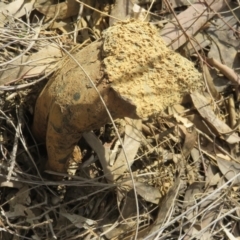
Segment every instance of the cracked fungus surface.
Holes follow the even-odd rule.
[[[184,95],[198,89],[203,85],[202,76],[194,67],[193,63],[188,60],[177,53],[167,48],[163,40],[159,37],[156,29],[148,23],[133,21],[120,22],[107,30],[104,35],[103,53],[105,58],[103,60],[105,72],[113,88],[123,97],[133,102],[137,107],[137,114],[141,117],[145,117],[162,111],[168,106],[175,103],[179,103]]]

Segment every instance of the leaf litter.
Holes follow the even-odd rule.
[[[1,194],[1,239],[97,239],[239,239],[240,233],[237,227],[239,214],[239,93],[238,89],[239,79],[238,48],[239,44],[238,17],[239,1],[180,1],[131,1],[103,1],[99,3],[91,0],[81,1],[70,1],[58,3],[53,1],[16,1],[12,2],[4,1],[0,11],[0,84],[1,128],[0,132],[1,154],[0,190]],[[52,173],[49,169],[47,175],[44,167],[47,160],[47,153],[44,140],[39,142],[34,139],[31,130],[36,99],[48,80],[57,69],[67,68],[62,64],[68,60],[70,54],[83,51],[92,42],[106,38],[106,32],[113,30],[107,41],[116,49],[113,51],[105,48],[105,72],[99,73],[107,75],[112,87],[124,97],[124,101],[131,98],[137,109],[138,119],[125,118],[105,121],[99,120],[100,126],[85,132],[75,147],[67,174],[62,172],[54,173],[60,181],[52,181],[50,177]],[[164,106],[157,101],[163,97],[162,93],[155,93],[157,86],[150,86],[154,92],[148,101],[139,88],[146,64],[150,64],[147,71],[153,73],[158,67],[164,71],[164,66],[168,65],[169,86],[163,82],[164,89],[170,86],[172,93],[182,97],[169,101]],[[155,52],[147,52],[147,46],[134,50],[128,42],[143,43],[147,28],[140,31],[141,21],[148,22],[162,39],[157,40],[169,53],[168,60],[143,61],[147,53],[154,57]],[[181,74],[177,59],[184,59],[168,48],[176,50],[186,59],[184,67],[188,64],[195,66],[193,71],[197,80],[193,80],[192,76],[184,79],[188,85],[183,85],[185,94],[171,86],[173,77]],[[133,67],[139,60],[143,64],[136,77],[128,75],[137,70]],[[130,20],[129,29],[123,28],[123,34],[116,35],[131,16],[140,22]],[[194,89],[190,81],[199,84],[202,78],[204,87]],[[135,90],[142,101],[130,93]],[[125,83],[118,85],[119,79]],[[160,77],[166,80],[166,74]],[[116,136],[114,125],[118,131]],[[139,27],[133,29],[134,24]],[[224,88],[218,88],[224,84]],[[39,125],[39,129],[45,128]]]

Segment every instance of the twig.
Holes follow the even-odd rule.
[[[1,67],[8,64],[13,63],[11,62],[15,61],[24,55],[32,48],[35,43],[35,41],[32,41],[29,45],[26,50],[24,50],[21,54],[16,57],[12,59],[7,62],[5,62],[2,64],[0,64],[0,68]],[[34,36],[33,35],[33,39],[37,39],[39,34],[41,30],[41,23],[40,26],[36,28],[36,32]]]
[[[167,227],[171,226],[176,222],[177,222],[183,217],[187,214],[195,210],[194,209],[198,206],[199,206],[209,199],[211,199],[215,194],[219,192],[225,188],[230,184],[236,179],[239,177],[240,177],[240,173],[236,174],[236,175],[221,186],[196,203],[195,205],[189,208],[184,212],[176,217],[172,220],[168,222],[168,223],[161,227],[157,230],[151,234],[146,237],[145,239],[150,239],[158,233],[158,231],[160,231],[167,228]],[[209,226],[210,226],[220,219],[216,219],[216,220],[210,223]],[[228,212],[229,213],[236,211],[237,207],[235,210],[235,208]],[[222,215],[224,216],[224,217],[228,215],[226,214]],[[162,238],[158,238],[161,239],[165,239],[164,237]]]
[[[154,2],[156,1],[154,0],[152,0],[150,5],[147,11],[146,15],[144,19],[145,22],[147,18],[147,17],[149,14]]]
[[[14,167],[16,163],[16,155],[18,147],[19,136],[19,132],[21,123],[19,121],[18,124],[16,128],[15,136],[13,146],[12,152],[10,158],[10,165],[7,177],[7,182],[9,182],[12,176],[12,174]]]
[[[54,72],[57,70],[55,69],[54,69],[48,73],[44,75],[40,78],[39,79],[34,81],[30,83],[23,84],[15,86],[0,86],[0,91],[9,91],[23,89],[34,85],[44,80]]]
[[[197,136],[198,140],[197,139],[198,149],[200,156],[204,171],[204,172],[206,176],[207,171],[205,161],[204,163],[204,158],[202,152],[200,141],[200,135],[198,132]]]
[[[240,33],[240,32],[235,30],[236,29],[231,28],[233,27],[229,25],[221,15],[220,13],[215,11],[211,6],[214,2],[214,1],[210,4],[208,4],[206,0],[204,1],[205,3],[208,7],[213,13],[215,15],[216,14],[224,23],[226,25],[230,28],[229,29],[233,30],[235,32]],[[227,5],[228,0],[224,0],[225,4]]]
[[[230,154],[225,150],[217,144],[214,144],[214,146],[215,146],[222,152],[228,156],[233,160],[238,163],[240,162],[232,156],[230,155],[232,154]],[[206,134],[201,131],[202,130],[196,129],[197,132],[201,134],[201,135],[205,137],[212,143],[214,143],[214,140],[213,140]]]
[[[45,217],[47,220],[50,230],[52,234],[52,237],[55,239],[57,239],[57,237],[54,232],[52,224],[52,220],[50,219],[48,214],[46,214]]]
[[[44,225],[47,225],[53,221],[50,219],[49,220],[34,224],[32,224],[29,226],[20,226],[16,224],[12,224],[10,223],[8,218],[6,218],[6,220],[9,226],[13,228],[14,230],[14,228],[18,229],[22,229],[26,230],[33,229],[37,227],[40,227]]]
[[[75,0],[78,2],[82,4],[88,8],[97,12],[108,17],[110,17],[118,21],[122,21],[122,20],[117,18],[110,15],[95,8],[87,4],[80,0]]]
[[[36,165],[36,164],[30,152],[29,151],[25,142],[25,140],[21,131],[21,128],[19,128],[19,138],[21,142],[24,149],[28,155],[28,156],[31,160],[37,172],[39,177],[41,180],[42,184],[44,184],[53,195],[55,195],[53,191],[48,187],[41,175],[37,166]],[[0,109],[0,113],[6,118],[15,130],[16,132],[17,130],[14,124],[8,116]]]
[[[84,7],[85,6],[81,3],[80,2],[80,6],[77,18],[75,25],[75,27],[74,31],[75,29],[74,34],[74,42],[76,45],[77,40],[78,26],[78,24],[80,21],[81,20]]]
[[[240,78],[238,74],[234,72],[234,70],[225,65],[221,63],[215,59],[211,58],[208,58],[206,59],[207,61],[210,65],[215,67],[224,75],[235,85],[240,85]]]

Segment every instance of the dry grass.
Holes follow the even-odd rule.
[[[112,1],[104,1],[103,5],[96,3],[91,6],[97,10],[91,10],[84,4],[79,8],[78,16],[61,20],[57,20],[57,14],[47,20],[47,14],[41,14],[36,10],[30,14],[25,13],[19,17],[4,13],[7,19],[0,18],[0,149],[1,153],[0,176],[0,239],[150,239],[236,239],[240,238],[239,225],[239,141],[239,99],[238,86],[232,84],[215,96],[212,91],[206,71],[203,71],[206,92],[203,106],[195,101],[196,95],[182,102],[170,107],[163,113],[142,119],[141,128],[139,135],[140,142],[130,140],[133,130],[129,130],[126,119],[113,121],[99,129],[94,130],[95,137],[90,140],[86,137],[78,141],[83,160],[78,164],[73,162],[69,170],[70,175],[64,174],[56,174],[63,177],[63,181],[50,181],[44,172],[44,164],[47,158],[45,143],[37,143],[31,132],[35,101],[39,93],[51,75],[57,68],[60,59],[86,46],[91,42],[100,38],[103,30],[108,28],[108,16]],[[101,163],[102,151],[110,151],[113,168],[115,159],[124,159],[121,145],[124,145],[125,153],[128,157],[133,154],[131,169],[122,174],[116,182],[110,183]],[[198,36],[188,36],[192,43],[180,48],[179,52],[193,61],[200,70],[207,54],[211,53],[214,59],[217,55],[213,49],[214,43],[206,45],[198,40]],[[147,12],[144,18],[159,25],[170,23],[171,12],[175,6],[158,12],[162,1],[147,1],[141,5]],[[223,34],[231,32],[237,42],[239,33],[235,26],[239,5],[237,1],[226,4],[228,10],[219,11],[215,18],[227,23]],[[215,42],[220,53],[225,54],[232,49],[238,49],[229,42],[228,49],[224,48],[222,34],[219,42]],[[222,84],[219,70],[215,76],[215,88]],[[232,67],[236,75],[239,70],[232,57]],[[213,23],[209,29],[219,30]],[[176,11],[184,12],[184,8],[179,7]],[[203,26],[199,32],[205,35]],[[163,1],[164,6],[168,6],[168,1]],[[214,6],[208,4],[209,9]],[[41,20],[44,15],[46,19]]]

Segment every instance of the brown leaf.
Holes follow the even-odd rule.
[[[206,64],[204,62],[202,67],[203,69],[203,73],[206,80],[206,83],[210,92],[212,96],[215,100],[220,100],[221,96],[217,91],[213,83],[213,79],[211,75],[210,74],[209,70]]]
[[[156,187],[151,186],[145,183],[139,182],[136,180],[134,182],[137,194],[141,196],[145,201],[150,202],[156,204],[158,204],[160,199],[161,199],[162,195],[158,188]],[[123,179],[123,183],[120,185],[120,189],[126,189],[133,188],[133,183],[130,179],[128,180]],[[124,191],[118,191],[118,200],[122,200],[124,196],[122,193]]]
[[[226,160],[218,156],[217,155],[217,160],[218,166],[220,170],[226,179],[229,180],[233,178],[235,176],[240,172],[240,163],[235,162]],[[240,182],[240,176],[239,176],[234,180],[234,184],[239,184]]]
[[[198,1],[196,0],[191,0],[191,2],[188,0],[180,0],[182,1],[176,0],[171,0],[171,5],[173,9],[185,6],[188,6],[195,3],[196,2]],[[162,10],[163,10],[167,11],[168,9],[168,8],[165,1],[162,1]]]
[[[177,126],[180,131],[180,133],[184,139],[184,143],[182,147],[182,152],[185,157],[189,155],[195,144],[197,137],[197,133],[195,128],[192,122],[191,122],[186,118],[181,116],[179,113],[185,109],[180,105],[174,105],[174,106],[169,108],[169,112],[171,112],[176,120],[178,120],[176,121],[183,124],[178,124]]]
[[[194,36],[194,41],[191,42],[193,43],[188,42],[187,44],[183,46],[183,48],[188,55],[189,56],[191,56],[196,53],[195,48],[198,51],[210,45],[211,43],[211,42],[207,36],[204,32],[199,32],[195,35]]]
[[[78,14],[79,8],[79,3],[74,0],[68,0],[68,1],[57,4],[52,5],[48,6],[40,6],[36,8],[37,10],[43,14],[48,18],[53,19],[51,18],[58,19],[65,19]]]
[[[181,130],[185,137],[184,138],[184,143],[182,147],[182,152],[185,157],[189,155],[191,151],[194,147],[195,143],[197,139],[197,133],[195,128],[193,126],[191,129],[187,129],[186,127],[182,125],[178,125],[179,129]]]
[[[158,231],[167,218],[170,210],[173,207],[176,195],[178,191],[180,186],[181,186],[182,180],[178,177],[175,181],[174,185],[170,190],[164,197],[161,202],[160,208],[158,214],[156,221],[153,223],[152,228],[149,233],[145,236],[149,236],[153,237],[150,239],[154,239],[153,235],[154,236],[158,234]]]
[[[89,132],[88,133],[84,132],[83,136],[87,142],[97,154],[101,163],[105,175],[107,179],[113,182],[120,176],[122,176],[124,172],[128,171],[128,166],[124,155],[122,149],[117,156],[115,155],[114,159],[110,157],[110,152],[111,154],[110,148],[106,147],[104,148],[99,140],[93,133]],[[141,120],[136,120],[128,119],[128,123],[125,128],[125,135],[122,148],[124,148],[127,156],[130,162],[128,163],[131,165],[137,152],[140,145],[141,139]]]
[[[215,131],[213,132],[219,136],[221,135],[228,143],[232,144],[236,143],[240,141],[240,139],[236,133],[232,132],[232,129],[226,124],[219,119],[215,114],[209,105],[209,102],[204,96],[197,92],[195,92],[191,94],[191,96],[192,100],[195,107],[198,111],[200,114],[211,127],[211,128]]]
[[[27,11],[28,12],[31,12],[33,9],[33,7],[35,0],[29,0],[31,1],[25,0],[18,0],[10,3],[0,9],[0,26],[2,27],[7,19],[6,15],[7,16],[14,16],[15,18],[19,18],[25,15]]]
[[[10,68],[3,71],[0,76],[0,85],[4,85],[13,80],[19,80],[28,78],[36,76],[38,76],[43,73],[46,74],[53,70],[62,56],[62,51],[55,45],[57,44],[50,44],[41,49],[36,53],[34,53],[29,56],[24,56],[12,62]]]
[[[96,225],[97,223],[97,222],[91,219],[86,218],[81,216],[78,214],[72,214],[66,213],[62,211],[59,213],[66,218],[73,224],[78,228],[83,228],[87,229],[90,227],[88,226]]]
[[[209,13],[206,9],[206,4],[203,2],[198,2],[194,4],[193,4],[187,9],[179,14],[178,15],[177,17],[180,23],[178,24],[176,20],[171,21],[167,24],[166,24],[164,28],[161,32],[161,35],[166,43],[174,50],[178,49],[181,46],[188,40],[186,36],[187,33],[188,36],[192,37],[205,23],[211,19],[214,15],[213,13],[209,14]],[[225,1],[217,1],[213,2],[212,0],[205,0],[206,3],[211,4],[211,9],[217,12],[225,6],[226,6],[226,2],[230,2],[229,0]],[[185,35],[182,31],[183,28],[185,31]],[[181,23],[182,28],[181,28],[180,25]]]
[[[203,193],[203,188],[205,184],[206,183],[200,182],[195,182],[188,186],[187,190],[185,194],[183,205],[184,212],[185,211],[186,211],[190,208],[195,205],[197,200],[197,196],[201,196],[199,195]],[[186,216],[190,222],[192,218],[193,218],[195,213],[192,211],[187,214],[186,215]]]
[[[207,57],[215,59],[220,62],[221,62],[231,68],[236,68],[240,65],[240,60],[237,56],[237,54],[240,44],[239,40],[234,33],[234,29],[237,24],[238,20],[235,16],[239,16],[240,12],[240,8],[234,10],[235,17],[233,14],[225,13],[223,15],[224,20],[223,22],[221,18],[216,18],[213,25],[212,23],[210,27],[206,30],[208,37],[211,41],[212,42],[210,50]]]
[[[131,12],[133,5],[132,1],[126,0],[116,0],[115,3],[115,4],[111,12],[111,16],[113,16],[113,18],[109,18],[109,25],[111,26],[116,22],[120,20],[125,20],[127,17]]]
[[[216,166],[211,165],[207,168],[206,175],[206,186],[210,187],[217,186],[221,179],[221,176],[219,171]]]

